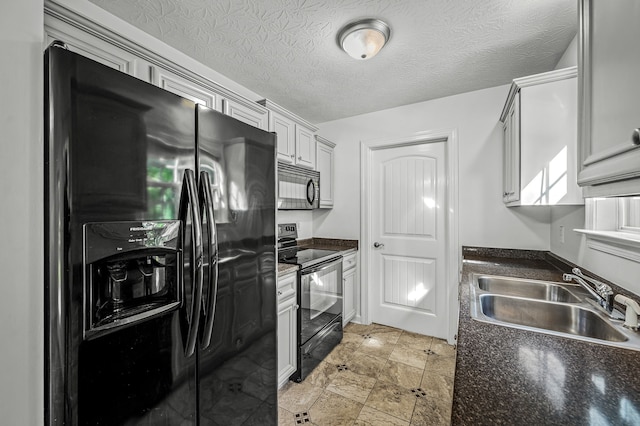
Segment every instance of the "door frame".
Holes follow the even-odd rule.
[[[361,182],[360,231],[361,241],[361,248],[360,252],[361,266],[360,319],[362,323],[367,324],[371,323],[369,309],[373,302],[373,296],[366,284],[372,274],[370,261],[371,241],[371,215],[368,207],[372,197],[371,172],[372,157],[374,151],[390,148],[441,142],[445,142],[446,164],[447,169],[446,196],[446,260],[445,272],[446,278],[446,294],[447,340],[449,344],[455,344],[457,338],[458,316],[459,305],[458,300],[458,290],[461,268],[458,238],[458,138],[456,129],[442,129],[416,132],[407,136],[379,138],[360,141]]]

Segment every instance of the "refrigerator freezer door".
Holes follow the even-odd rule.
[[[191,306],[192,290],[191,219],[183,226],[182,256],[186,265],[183,276],[185,286],[182,307],[98,337],[85,339],[83,335],[83,314],[85,287],[83,269],[83,225],[93,222],[177,220],[183,177],[186,169],[196,170],[195,155],[195,104],[165,91],[61,48],[52,47],[45,54],[45,168],[46,266],[45,276],[47,311],[47,422],[53,424],[127,424],[147,422],[169,424],[195,422],[197,405],[196,357],[185,356],[184,344],[188,337],[188,312],[186,307]],[[116,268],[111,271],[117,283],[120,271]],[[117,291],[133,294],[131,289],[122,288]]]

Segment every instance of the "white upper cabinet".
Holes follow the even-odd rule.
[[[236,93],[199,74],[195,73],[177,63],[144,48],[135,42],[126,39],[101,26],[101,24],[77,15],[66,9],[57,7],[54,3],[46,3],[44,19],[45,39],[45,47],[55,40],[59,40],[67,44],[70,50],[108,66],[162,88],[177,95],[226,114],[260,129],[267,130],[269,126],[267,108]]]
[[[148,82],[147,76],[139,75],[144,73],[139,66],[140,59],[135,55],[117,47],[66,22],[54,18],[45,14],[44,20],[45,42],[45,50],[55,39],[64,42],[69,50],[91,59],[102,64],[128,74],[142,79]]]
[[[334,150],[335,144],[328,140],[319,136],[316,136],[316,169],[320,174],[320,208],[332,208],[334,203]]]
[[[580,161],[579,184],[584,186],[586,196],[608,196],[640,193],[640,112],[640,26],[640,10],[637,0],[602,1],[580,0],[579,58],[580,78],[580,123],[579,127]]]
[[[315,133],[318,129],[310,123],[278,105],[266,99],[257,102],[269,109],[269,125],[268,130],[276,133],[278,141],[278,160],[283,162],[313,169],[316,169],[316,146]]]
[[[263,130],[268,130],[268,112],[266,108],[256,103],[248,101],[246,102],[242,102],[237,100],[223,99],[223,113],[241,121]]]
[[[508,206],[531,205],[568,205],[583,204],[582,192],[577,183],[577,67],[563,69],[521,78],[514,80],[500,119],[504,127],[504,177],[503,200]]]
[[[506,203],[516,202],[520,200],[520,121],[519,117],[520,113],[520,93],[516,93],[503,120],[503,133],[504,137],[503,144],[503,202]]]

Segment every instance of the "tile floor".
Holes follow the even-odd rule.
[[[279,425],[314,425],[318,426],[343,425],[448,425],[450,421],[455,363],[455,349],[442,340],[376,324],[364,325],[350,323],[345,327],[343,340],[313,372],[303,383],[288,382],[278,393]]]

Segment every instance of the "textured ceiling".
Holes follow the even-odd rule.
[[[318,123],[378,110],[509,83],[511,79],[552,70],[577,31],[577,1],[570,0],[269,0],[89,0],[97,5],[214,69],[237,82],[314,123]],[[375,57],[367,61],[354,61],[337,47],[336,34],[345,23],[365,17],[382,19],[390,25],[392,32],[389,44]]]

